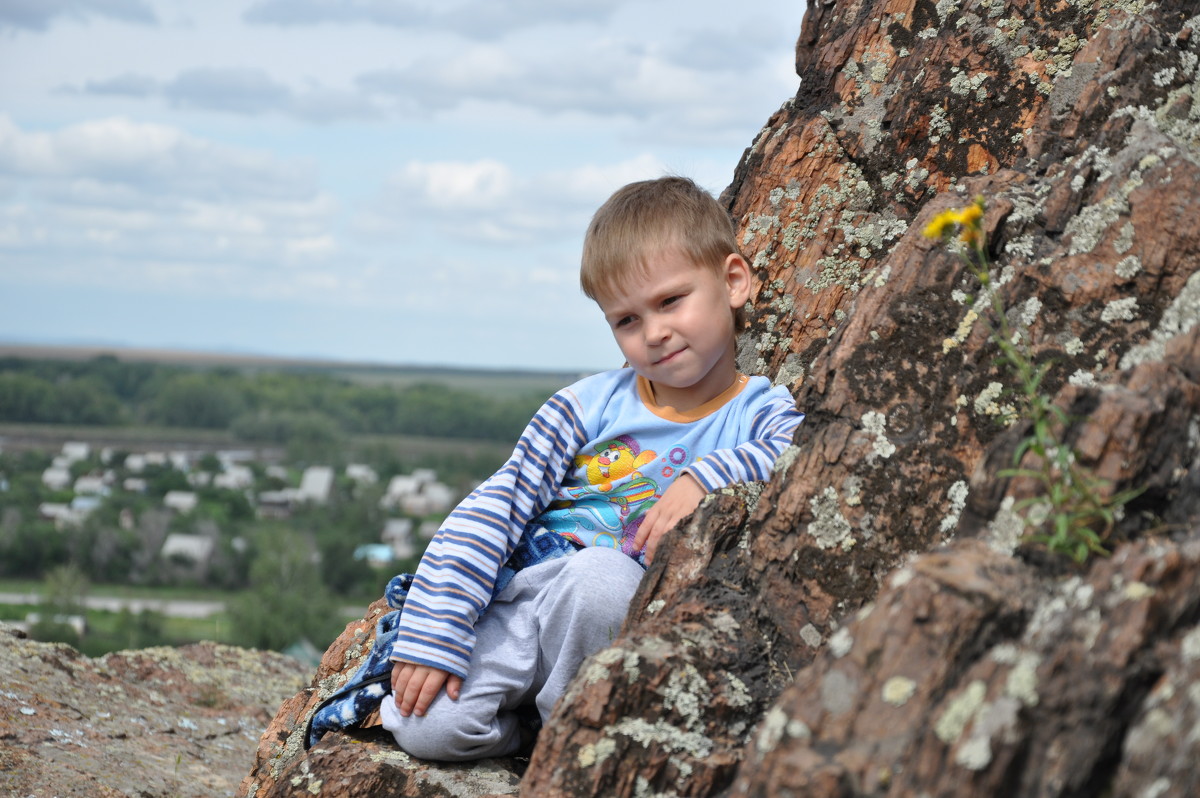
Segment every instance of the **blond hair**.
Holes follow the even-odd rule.
[[[738,253],[732,220],[712,196],[687,177],[668,176],[662,178],[631,183],[616,191],[594,214],[584,239],[580,275],[581,288],[588,297],[597,301],[625,283],[631,275],[646,272],[651,258],[672,249],[682,253],[699,266],[720,271],[729,255]],[[742,326],[742,309],[735,311],[735,325]]]

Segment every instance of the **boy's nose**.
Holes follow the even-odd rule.
[[[648,344],[653,345],[660,344],[668,338],[669,334],[669,326],[657,319],[651,317],[645,321],[643,327],[646,340]]]

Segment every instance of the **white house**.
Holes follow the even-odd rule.
[[[260,492],[258,498],[257,515],[261,518],[274,518],[281,519],[290,517],[291,506],[295,498],[296,490],[291,488],[286,488],[281,490]]]
[[[64,503],[55,503],[45,502],[40,504],[38,508],[39,516],[45,519],[58,521],[66,519],[71,516],[71,509],[69,505]]]
[[[161,559],[168,560],[175,558],[184,559],[196,564],[206,564],[211,557],[214,546],[214,540],[210,537],[203,535],[176,533],[171,533],[166,538],[160,552]]]
[[[367,464],[347,464],[345,471],[346,476],[361,485],[372,485],[378,483],[378,476],[375,470]]]
[[[188,472],[187,479],[188,484],[196,488],[205,487],[213,484],[213,476],[210,472],[204,471]]]
[[[140,473],[145,469],[147,463],[145,455],[137,453],[132,453],[126,456],[124,463],[124,468],[128,471],[135,474]]]
[[[440,527],[440,522],[430,520],[426,520],[421,522],[418,528],[418,534],[422,539],[430,540],[436,534]]]
[[[65,490],[71,483],[71,475],[68,468],[60,466],[51,466],[44,471],[42,475],[42,481],[45,486],[52,490]]]
[[[411,475],[396,475],[391,478],[384,495],[380,501],[380,507],[389,508],[398,506],[405,497],[418,494],[421,484]]]
[[[87,475],[76,478],[73,489],[76,494],[90,495],[95,496],[106,496],[110,494],[110,490],[103,476]]]
[[[386,544],[390,545],[395,557],[399,559],[405,559],[411,557],[416,553],[412,538],[413,524],[410,519],[404,518],[402,519],[387,519],[380,539]]]
[[[65,442],[62,447],[61,454],[70,462],[76,462],[87,459],[90,455],[90,445],[85,442]]]
[[[324,504],[328,502],[333,484],[334,472],[332,468],[327,466],[310,466],[303,473],[298,491],[300,500],[320,504]]]
[[[385,494],[380,501],[381,508],[387,509],[400,508],[409,515],[421,516],[449,511],[454,502],[454,494],[451,488],[436,480],[436,472],[430,469],[416,469],[411,475],[396,475],[390,480]]]
[[[254,486],[254,475],[251,469],[245,465],[235,464],[230,464],[225,467],[224,472],[216,475],[213,479],[212,483],[214,487],[223,488],[231,490],[244,490]]]
[[[197,495],[193,492],[176,490],[167,492],[163,499],[164,506],[182,513],[186,513],[195,509],[198,503]]]
[[[54,521],[56,529],[61,530],[70,527],[79,527],[86,518],[89,511],[74,508],[70,505],[59,503],[41,503],[38,509],[40,517]]]

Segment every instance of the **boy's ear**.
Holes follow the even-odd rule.
[[[741,255],[736,253],[731,253],[724,261],[724,275],[727,288],[729,292],[731,307],[740,308],[748,301],[751,293],[752,283],[749,265]]]

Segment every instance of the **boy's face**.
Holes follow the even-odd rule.
[[[624,286],[615,287],[598,301],[619,347],[631,367],[653,384],[657,403],[683,411],[701,405],[729,388],[736,375],[733,321],[733,310],[744,305],[750,294],[750,269],[741,255],[730,254],[719,270],[702,267],[674,247],[650,258],[644,274],[632,274]]]

